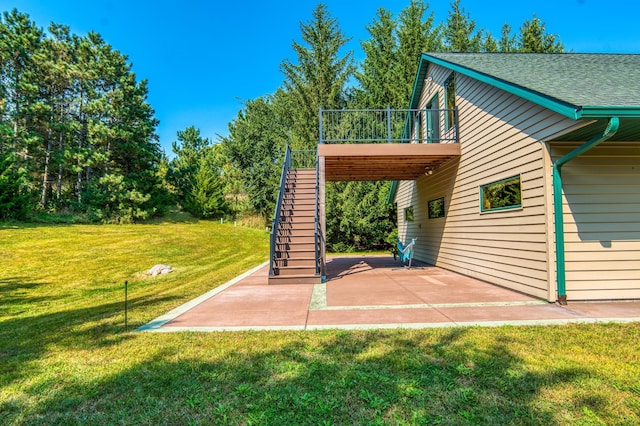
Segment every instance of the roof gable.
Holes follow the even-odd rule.
[[[616,116],[625,117],[640,117],[640,55],[632,54],[589,54],[575,53],[553,54],[513,53],[430,53],[422,55],[411,101],[411,108],[416,108],[429,64],[434,63],[479,80],[526,99],[573,119]]]

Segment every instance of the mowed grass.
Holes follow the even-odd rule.
[[[359,331],[195,333],[148,333],[124,332],[123,315],[124,280],[129,281],[131,327],[139,326],[265,260],[268,255],[268,237],[264,232],[213,223],[181,220],[144,225],[116,226],[79,226],[0,225],[0,424],[154,424],[178,425],[205,424],[324,425],[378,424],[409,425],[438,424],[582,424],[640,424],[640,324],[626,324]],[[174,266],[175,273],[150,279],[139,274],[158,262]]]

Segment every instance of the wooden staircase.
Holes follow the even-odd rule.
[[[315,284],[321,282],[321,276],[316,273],[316,251],[315,228],[316,204],[316,169],[289,169],[286,176],[286,180],[276,238],[273,271],[273,275],[269,276],[268,284]]]

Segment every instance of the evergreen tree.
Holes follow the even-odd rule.
[[[284,150],[290,135],[291,124],[289,98],[283,91],[278,91],[275,95],[248,101],[235,119],[229,126],[229,136],[222,139],[222,155],[228,163],[225,167],[226,173],[224,179],[237,179],[241,181],[242,192],[246,195],[250,207],[264,218],[267,224],[273,214],[281,171]],[[240,190],[234,182],[227,182],[227,187],[235,186],[235,200],[237,200]]]
[[[397,32],[399,44],[398,49],[398,62],[396,66],[400,71],[398,76],[401,89],[397,99],[397,108],[404,108],[408,106],[413,88],[415,75],[422,52],[437,52],[443,49],[441,38],[443,28],[439,25],[434,27],[434,17],[433,12],[424,18],[428,8],[422,1],[412,0],[409,5],[401,11],[399,18],[399,24]]]
[[[534,14],[533,18],[524,22],[520,28],[520,34],[518,38],[520,46],[519,51],[529,53],[561,53],[565,50],[563,44],[558,40],[558,36],[546,33],[545,30],[545,23],[543,22]]]
[[[485,52],[493,53],[498,52],[499,46],[498,48],[498,43],[492,35],[491,33],[486,33],[482,43],[482,51]]]
[[[294,41],[292,45],[297,57],[297,64],[285,59],[280,66],[285,78],[284,84],[286,91],[291,95],[294,134],[293,147],[300,149],[314,149],[319,139],[318,117],[319,109],[340,108],[346,106],[345,87],[355,69],[352,52],[340,56],[341,50],[349,40],[341,31],[336,20],[332,18],[324,4],[318,4],[313,11],[311,21],[300,25],[303,40],[307,46],[298,43]]]
[[[476,25],[475,21],[471,19],[470,15],[461,7],[460,0],[452,0],[451,7],[444,30],[445,46],[446,50],[452,52],[477,52],[481,51],[482,45],[482,31],[476,31]]]
[[[220,175],[220,171],[216,165],[214,147],[207,147],[203,151],[191,180],[191,190],[187,195],[185,201],[185,209],[195,216],[201,218],[211,218],[223,216],[226,212],[226,202],[223,190],[223,183]]]
[[[381,108],[387,106],[397,108],[401,107],[399,98],[403,90],[399,89],[405,85],[400,83],[401,76],[397,67],[398,61],[398,42],[396,32],[397,25],[390,12],[380,7],[376,14],[376,19],[366,28],[371,38],[360,43],[366,56],[362,63],[361,71],[356,72],[356,77],[360,84],[358,106],[364,108]]]
[[[204,154],[205,150],[211,146],[211,141],[207,138],[202,137],[199,129],[189,125],[186,129],[177,131],[177,141],[172,142],[172,151],[175,155],[170,165],[169,182],[175,189],[175,195],[180,204],[184,204],[192,190],[193,180],[196,173],[199,167],[200,161]]]
[[[4,220],[9,219],[24,219],[30,208],[30,194],[26,189],[28,182],[28,176],[25,169],[22,169],[17,166],[16,155],[8,150],[0,151],[0,219]]]
[[[3,13],[0,30],[0,152],[12,153],[14,166],[26,172],[25,193],[40,195],[29,199],[30,206],[38,202],[40,208],[52,211],[69,208],[89,212],[96,218],[121,221],[132,220],[153,214],[159,208],[152,196],[159,189],[156,167],[161,157],[155,129],[157,121],[147,99],[146,81],[137,82],[127,57],[107,44],[99,34],[91,32],[83,37],[71,34],[68,27],[52,23],[47,34],[37,27],[26,15],[15,10]],[[117,205],[126,205],[107,200],[103,195],[122,188],[121,197],[135,203],[140,213],[123,206],[126,211],[117,212]]]
[[[517,42],[515,36],[512,35],[512,31],[511,26],[507,23],[505,23],[502,28],[501,33],[501,37],[499,43],[499,48],[500,52],[509,53],[507,52],[512,52],[517,50]]]

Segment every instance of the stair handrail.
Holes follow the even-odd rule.
[[[285,150],[285,153],[277,199],[272,223],[270,239],[270,261],[269,276],[274,276],[274,270],[277,234],[279,229],[280,217],[285,189],[286,177],[291,164],[291,149],[287,143]]]
[[[319,223],[319,189],[320,185],[319,178],[319,161],[317,153],[316,156],[316,174],[315,197],[315,207],[314,230],[315,263],[316,267],[316,274],[321,276],[321,264],[324,260],[322,256],[322,248],[324,244],[322,230]]]

